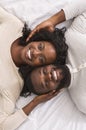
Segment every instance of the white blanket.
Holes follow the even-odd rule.
[[[10,12],[11,12],[17,16],[25,22],[27,23],[30,28],[33,28],[38,24],[49,17],[56,13],[66,4],[68,4],[66,3],[72,0],[0,0],[0,4],[4,7]],[[64,25],[69,26],[70,24],[69,20],[68,22],[64,22],[64,24],[61,24],[61,26],[62,28]],[[60,25],[58,26],[59,28],[60,26]]]
[[[28,117],[28,120],[21,125],[17,130],[86,130],[86,115],[78,111],[78,110],[72,101],[70,96],[67,90],[63,90],[60,94],[51,100],[45,103],[40,104],[39,106],[34,109]],[[64,5],[71,1],[72,0],[0,0],[0,5],[1,5],[6,8],[9,12],[11,12],[21,19],[22,20],[27,23],[30,28],[33,28],[38,24],[44,20],[60,10]],[[26,98],[22,97],[21,96],[17,103],[16,106],[17,108],[21,108],[22,107],[32,100],[35,95],[32,95]],[[67,21],[69,22],[65,22],[62,24],[58,25],[58,27],[69,26],[71,23],[71,21]]]

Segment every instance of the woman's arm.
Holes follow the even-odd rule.
[[[14,130],[18,127],[27,119],[27,115],[29,115],[30,113],[39,104],[43,102],[50,100],[51,98],[55,97],[59,93],[54,91],[44,95],[38,96],[34,98],[30,103],[25,106],[24,108],[20,109],[13,113],[13,111],[11,109],[13,105],[13,104],[11,100],[10,101],[8,99],[3,99],[1,100],[1,98],[0,98],[0,130]],[[10,113],[6,112],[8,108],[8,111],[10,111]],[[7,106],[5,106],[7,102]],[[3,110],[5,109],[6,111]],[[9,108],[7,106],[9,106]],[[3,108],[6,107],[6,108]],[[5,103],[5,104],[4,103]]]
[[[4,22],[4,21],[8,20],[11,14],[9,13],[4,9],[0,6],[0,22]]]

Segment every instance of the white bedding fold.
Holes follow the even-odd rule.
[[[36,1],[32,0],[0,0],[0,4],[6,8],[9,12],[11,12],[27,23],[30,28],[33,28],[38,24],[49,17],[56,13],[60,10],[61,10],[62,7],[70,1],[72,0],[52,0],[54,1],[50,0],[34,0]],[[66,21],[68,22],[65,22],[62,24],[57,27],[60,27],[67,26],[67,27],[69,26],[71,22],[70,21]]]
[[[83,113],[79,112],[75,105],[73,103],[67,90],[63,90],[58,96],[51,100],[45,103],[41,104],[36,108],[33,111],[28,117],[28,119],[18,130],[30,129],[31,130],[61,130],[86,130],[86,117]],[[30,101],[33,97],[32,95],[30,98],[29,96],[27,100],[26,98],[24,102],[24,98],[21,98],[20,101],[22,101],[21,105],[19,101],[17,104],[17,106],[21,107],[21,106],[25,105],[25,101],[27,103],[29,98]]]

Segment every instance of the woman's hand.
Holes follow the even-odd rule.
[[[51,99],[57,95],[60,91],[53,90],[53,91],[46,94],[41,95],[34,98],[34,102],[38,102],[36,103],[39,104],[43,102],[45,102]]]
[[[38,105],[43,102],[45,102],[51,99],[57,95],[60,91],[52,90],[54,91],[47,93],[49,94],[45,94],[38,96],[37,96],[28,104],[24,107],[22,109],[26,115],[29,115],[32,110]]]
[[[35,29],[33,29],[29,36],[26,40],[27,41],[37,32],[41,29],[43,29],[43,28],[52,32],[53,30],[54,32],[54,28],[55,28],[50,19],[49,19],[45,21],[36,26]]]

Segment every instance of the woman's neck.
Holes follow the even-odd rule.
[[[19,67],[23,64],[22,61],[21,57],[21,53],[23,46],[22,46],[18,44],[20,40],[19,39],[19,38],[13,42],[11,48],[11,54],[14,64],[18,67]]]

